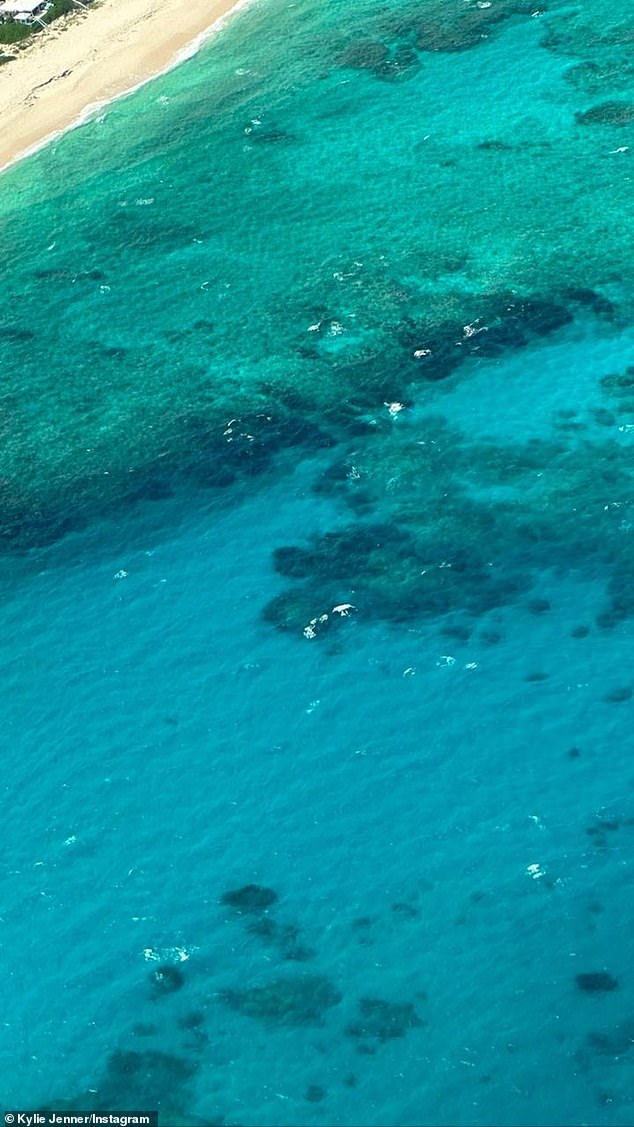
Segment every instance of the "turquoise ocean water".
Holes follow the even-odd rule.
[[[629,1],[531,2],[255,0],[194,57],[2,175],[0,569],[3,714],[1,1106],[161,1110],[161,1123],[257,1127],[631,1124],[634,1120],[632,645],[634,374],[634,24]]]

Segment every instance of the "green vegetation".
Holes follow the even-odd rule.
[[[9,44],[17,43],[23,41],[31,35],[34,29],[33,27],[14,21],[7,21],[0,24],[0,43]],[[3,56],[1,61],[7,61],[7,57]]]
[[[22,42],[42,30],[42,23],[24,24],[17,21],[0,22],[0,43],[11,44]],[[78,10],[73,0],[54,0],[53,4],[42,17],[43,22],[47,24],[72,11]],[[9,57],[0,55],[0,63],[8,61]]]
[[[46,23],[50,23],[61,16],[69,12],[78,10],[73,0],[54,0],[52,6],[44,16],[43,18]]]

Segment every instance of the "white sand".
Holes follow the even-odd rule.
[[[53,135],[71,126],[88,108],[112,99],[164,70],[178,58],[186,47],[236,6],[235,0],[98,0],[85,13],[80,10],[53,23],[9,62],[0,66],[0,169],[24,155]],[[0,51],[6,53],[15,49],[0,45]]]

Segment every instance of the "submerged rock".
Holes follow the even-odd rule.
[[[262,618],[279,630],[310,638],[325,634],[333,625],[335,618],[329,612],[332,607],[334,596],[324,595],[320,592],[304,586],[297,589],[285,591],[265,604],[262,610]]]
[[[299,978],[281,978],[266,986],[251,987],[244,990],[227,990],[219,994],[220,1000],[233,1009],[247,1016],[269,1023],[288,1025],[321,1024],[326,1011],[340,1002],[343,996],[328,978],[318,975]]]
[[[573,302],[589,309],[596,314],[610,319],[614,316],[616,309],[614,303],[600,293],[587,287],[567,287],[561,291],[563,298],[567,301]]]
[[[3,324],[5,325],[0,325],[0,338],[15,343],[24,343],[32,341],[35,337],[35,333],[31,330],[23,327]]]
[[[365,69],[373,71],[382,64],[389,57],[389,51],[385,43],[369,40],[359,40],[351,44],[342,51],[337,60],[339,67],[354,69]]]
[[[575,979],[576,985],[581,991],[589,993],[606,992],[610,992],[618,988],[619,984],[617,979],[607,972],[602,971],[600,972],[591,972],[576,974]]]
[[[609,101],[593,107],[583,112],[576,112],[575,117],[577,122],[583,125],[602,124],[607,125],[624,126],[634,122],[634,103],[617,101]]]
[[[197,1071],[198,1064],[185,1058],[159,1051],[144,1052],[117,1050],[108,1058],[105,1075],[98,1084],[100,1107],[104,1106],[113,1109],[155,1107],[165,1104],[171,1107],[182,1100],[185,1087]]]
[[[271,469],[276,459],[283,451],[299,447],[310,450],[317,450],[331,446],[334,442],[328,433],[298,413],[278,410],[245,412],[219,425],[217,419],[193,413],[182,423],[182,447],[192,452],[179,468],[182,475],[205,487],[226,487],[240,477],[254,478],[262,475]]]
[[[164,995],[176,992],[184,986],[185,982],[185,976],[181,970],[176,966],[171,964],[161,964],[151,972],[150,979],[155,995]]]
[[[228,891],[222,894],[220,901],[222,905],[230,907],[240,914],[263,912],[278,900],[278,895],[273,889],[255,884],[248,884],[240,888]]]
[[[315,554],[309,550],[290,545],[275,549],[273,553],[273,564],[276,571],[284,576],[294,578],[307,578],[313,571],[317,563]]]
[[[610,690],[604,695],[603,700],[609,703],[621,703],[629,700],[632,698],[633,692],[632,687],[628,685],[629,686],[619,686]]]
[[[607,374],[600,379],[601,386],[609,393],[616,396],[629,395],[634,387],[634,366],[628,366],[624,373],[611,374]]]
[[[274,565],[276,570],[286,576],[304,578],[310,576],[328,581],[338,581],[358,573],[360,567],[380,574],[384,566],[384,553],[394,551],[400,552],[408,538],[402,531],[389,525],[370,525],[358,524],[336,532],[328,532],[314,539],[312,547],[307,550],[291,546],[278,549],[274,551]]]
[[[309,961],[317,952],[300,942],[300,927],[290,924],[282,924],[268,916],[264,916],[248,924],[247,931],[262,941],[265,945],[275,947],[278,951],[281,958],[286,961]]]
[[[514,146],[512,145],[497,139],[490,139],[477,143],[476,148],[479,150],[497,152],[510,152],[514,151]]]
[[[370,71],[376,78],[388,80],[410,77],[420,68],[418,53],[410,43],[398,42],[391,50],[385,43],[369,40],[363,40],[351,44],[340,53],[337,64],[344,68]]]
[[[454,53],[471,49],[479,45],[487,39],[491,28],[506,18],[507,14],[501,8],[476,7],[465,9],[459,16],[452,19],[447,17],[446,11],[433,6],[429,13],[425,12],[418,20],[415,28],[417,48],[422,51],[431,52]]]
[[[243,132],[248,138],[250,143],[266,145],[271,144],[286,144],[295,142],[297,139],[293,134],[285,130],[277,128],[271,125],[265,125],[251,121],[244,127]]]
[[[499,295],[494,299],[486,297],[476,300],[475,307],[480,306],[481,313],[467,322],[450,320],[433,324],[420,323],[409,317],[404,318],[398,330],[400,342],[412,353],[425,377],[434,381],[444,379],[469,357],[496,358],[508,350],[525,348],[533,339],[549,335],[573,321],[572,313],[559,301],[538,296],[519,298],[512,295]]]
[[[587,1048],[601,1056],[608,1055],[616,1058],[631,1050],[634,1045],[634,1019],[628,1018],[618,1023],[608,1032],[591,1032],[587,1034],[585,1041]]]
[[[551,605],[548,599],[537,597],[529,601],[527,605],[530,612],[535,615],[540,615],[546,613],[551,610]]]
[[[535,597],[544,567],[576,568],[592,559],[605,570],[609,606],[596,622],[607,629],[634,613],[633,574],[634,550],[622,532],[624,520],[630,520],[629,501],[614,503],[614,497],[628,498],[631,490],[629,463],[620,446],[607,438],[571,447],[561,439],[514,442],[474,441],[439,415],[404,419],[402,428],[377,429],[371,441],[353,445],[317,483],[342,499],[359,520],[333,532],[310,537],[301,545],[288,545],[275,552],[275,567],[294,584],[265,607],[264,617],[279,628],[301,634],[308,627],[311,638],[340,620],[333,610],[346,599],[354,604],[358,621],[412,622],[421,617],[444,617],[439,627],[448,631],[463,622],[465,636],[474,619],[499,606],[522,602],[536,616],[549,612],[548,600]],[[507,302],[523,321],[525,338],[540,323],[546,331],[568,320],[568,308],[556,302],[544,305]],[[634,377],[629,371],[601,379],[605,391],[627,394]],[[593,291],[576,291],[569,299],[590,305]],[[491,645],[501,638],[484,623],[484,639]],[[402,332],[417,340],[414,321],[402,326]],[[378,512],[387,520],[372,522]],[[621,403],[615,419],[623,417]]]
[[[634,64],[628,54],[618,55],[598,62],[591,60],[586,60],[566,70],[563,76],[565,80],[590,95],[625,89],[631,86],[634,75]]]
[[[152,1023],[142,1022],[138,1022],[133,1024],[130,1031],[132,1036],[142,1038],[156,1036],[160,1031],[158,1026]]]
[[[420,68],[420,61],[417,51],[408,44],[399,44],[395,48],[388,59],[383,62],[376,72],[378,78],[385,80],[401,80],[413,77]]]
[[[328,1091],[319,1085],[311,1084],[306,1087],[305,1098],[309,1102],[314,1102],[312,1103],[321,1102],[326,1096]]]
[[[402,1003],[376,998],[364,998],[358,1003],[359,1015],[356,1021],[349,1024],[346,1030],[349,1035],[355,1038],[373,1040],[382,1042],[404,1036],[412,1028],[423,1026],[423,1022],[418,1015],[413,1004],[408,1002]]]

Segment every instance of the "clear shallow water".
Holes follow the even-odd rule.
[[[160,1106],[166,1121],[239,1124],[626,1124],[631,1122],[631,791],[631,395],[630,122],[575,120],[593,105],[628,104],[630,11],[597,3],[580,13],[558,6],[539,16],[497,3],[506,20],[470,30],[448,4],[355,9],[354,37],[349,6],[253,7],[203,53],[3,177],[3,557],[1,563],[5,757],[2,939],[6,970],[0,1094],[5,1105]],[[238,913],[221,896],[252,882],[277,891],[268,910]],[[184,973],[180,990],[157,990],[150,953]],[[581,990],[574,976],[605,971],[619,982],[613,989]]]

